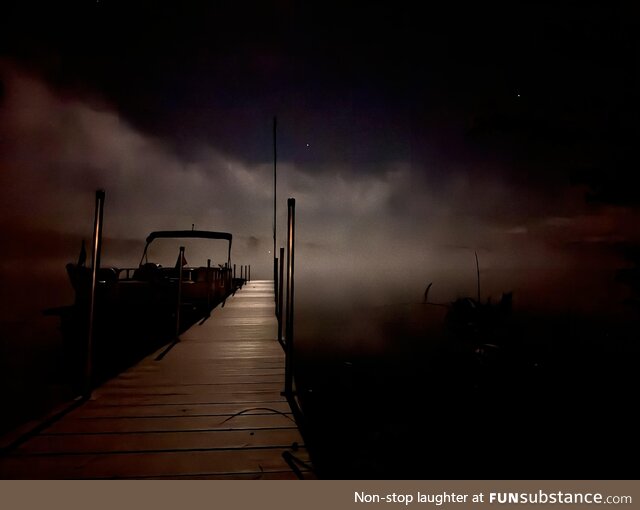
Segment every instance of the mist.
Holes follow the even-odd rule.
[[[325,157],[316,165],[305,165],[315,148],[310,144],[304,157],[281,154],[278,166],[277,249],[286,243],[286,197],[296,197],[296,305],[301,315],[315,324],[340,311],[420,302],[428,282],[433,282],[430,299],[444,304],[462,296],[476,296],[475,252],[479,256],[482,299],[499,299],[502,292],[514,291],[516,307],[562,311],[619,311],[627,289],[614,283],[615,270],[626,262],[612,246],[634,238],[637,215],[630,209],[610,206],[590,207],[584,203],[584,189],[567,185],[550,193],[485,162],[485,172],[473,171],[460,159],[448,163],[434,156],[432,164],[392,158],[372,173],[358,165]],[[97,97],[75,97],[52,91],[39,79],[4,61],[1,70],[5,91],[0,112],[2,185],[0,189],[5,251],[1,268],[5,319],[35,317],[43,308],[68,304],[72,297],[64,275],[64,264],[77,258],[81,240],[91,236],[95,189],[106,189],[103,265],[131,268],[139,262],[146,235],[153,230],[192,229],[227,231],[234,235],[232,262],[251,265],[253,279],[272,278],[273,163],[250,163],[212,144],[198,146],[186,157],[168,142],[137,130],[109,104]],[[307,325],[300,328],[312,337],[315,328]],[[282,119],[280,130],[296,129]]]

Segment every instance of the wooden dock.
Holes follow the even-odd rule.
[[[306,462],[308,456],[287,401],[281,394],[284,387],[284,353],[276,338],[277,324],[274,312],[273,282],[269,281],[251,281],[214,310],[209,318],[192,326],[170,350],[162,349],[95,390],[91,399],[68,413],[0,459],[0,479],[154,479],[288,479],[297,477],[282,456],[287,451]]]

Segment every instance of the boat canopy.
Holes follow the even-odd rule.
[[[192,238],[215,239],[227,240],[229,242],[228,251],[228,263],[230,266],[230,259],[232,240],[232,233],[210,231],[194,230],[178,230],[176,231],[159,231],[151,232],[146,239],[146,243],[141,261],[145,259],[148,247],[153,240],[160,238]]]

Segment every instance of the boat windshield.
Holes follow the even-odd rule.
[[[148,246],[146,259],[142,262],[151,262],[160,264],[164,267],[175,267],[178,259],[180,246],[185,246],[185,253],[186,265],[192,267],[207,266],[207,259],[211,259],[211,266],[216,267],[220,265],[224,266],[227,261],[228,253],[228,242],[224,240],[192,238],[156,238]]]

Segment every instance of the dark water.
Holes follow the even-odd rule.
[[[352,336],[350,347],[337,348],[332,352],[316,337],[299,340],[300,352],[297,361],[298,383],[306,417],[308,442],[320,477],[357,479],[374,478],[409,479],[512,478],[543,479],[636,478],[640,471],[633,460],[640,450],[634,406],[639,389],[638,366],[638,322],[616,323],[569,315],[544,316],[515,313],[509,320],[507,335],[502,335],[499,348],[488,347],[481,349],[445,328],[442,311],[426,310],[419,305],[361,310],[357,322],[363,325],[361,341],[376,331],[377,349],[363,350]],[[345,335],[350,323],[342,320],[333,327],[338,344]],[[325,323],[325,333],[332,329]]]
[[[0,349],[2,368],[0,375],[0,392],[5,410],[0,421],[0,434],[37,424],[55,408],[68,402],[82,394],[84,382],[83,374],[86,351],[86,327],[74,317],[44,316],[27,320],[10,322],[6,321],[0,324],[4,333]],[[112,320],[109,327],[104,326],[94,341],[94,384],[98,385],[131,365],[171,340],[171,328],[148,327],[137,321],[130,323]]]
[[[579,313],[532,312],[515,307],[506,327],[495,340],[499,347],[483,348],[446,326],[447,308],[425,305],[389,295],[390,305],[353,305],[339,300],[311,300],[303,294],[296,307],[296,378],[305,416],[305,438],[320,478],[376,479],[547,478],[592,479],[639,478],[640,472],[636,461],[639,450],[635,404],[640,386],[637,365],[640,352],[638,319],[633,316],[600,318]],[[59,318],[40,314],[3,322],[1,386],[7,413],[3,413],[0,432],[37,418],[77,394],[79,364],[63,337]],[[121,351],[116,344],[104,357],[119,361],[98,375],[104,379],[170,338],[132,350],[127,344],[140,335],[119,335]]]
[[[60,333],[57,319],[50,317],[39,317],[28,320],[12,321],[3,321],[0,325],[3,333],[0,345],[0,392],[4,409],[0,423],[0,435],[27,422],[40,418],[57,405],[74,397],[68,378],[64,374],[63,367],[65,363],[62,337]]]
[[[0,419],[0,435],[26,422],[39,419],[58,404],[67,401],[74,396],[64,369],[66,363],[64,345],[58,318],[44,313],[49,308],[70,304],[73,298],[71,287],[66,280],[62,260],[38,260],[36,264],[29,258],[11,257],[11,247],[0,267],[0,396],[4,407]],[[14,248],[16,244],[8,244]]]

